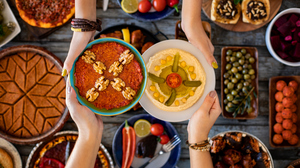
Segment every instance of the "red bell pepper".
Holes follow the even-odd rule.
[[[171,7],[175,8],[175,9],[178,13],[178,6],[179,0],[167,0],[167,5]]]
[[[122,163],[122,167],[120,168],[130,168],[132,162],[134,157],[136,144],[136,138],[134,129],[130,126],[128,124],[127,119],[125,122],[125,126],[122,131],[123,139],[123,148]]]
[[[48,158],[42,157],[40,161],[39,167],[42,168],[63,168],[65,167],[64,164],[57,160],[52,158]]]

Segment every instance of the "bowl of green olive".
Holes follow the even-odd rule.
[[[222,114],[225,118],[245,120],[246,119],[255,119],[258,115],[258,52],[256,48],[252,47],[222,47],[221,70],[221,86]]]

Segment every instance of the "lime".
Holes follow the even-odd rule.
[[[129,13],[133,13],[137,11],[138,9],[138,2],[139,4],[138,0],[122,0],[121,5],[122,8],[124,12]]]
[[[130,33],[128,28],[124,28],[123,30],[122,28],[123,39],[125,42],[130,43]]]
[[[135,132],[138,137],[143,137],[147,136],[150,132],[150,128],[151,126],[150,122],[146,121],[148,120],[143,119],[139,119],[139,120],[135,122],[134,127]]]

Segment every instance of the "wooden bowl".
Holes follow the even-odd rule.
[[[275,125],[276,123],[275,118],[276,114],[275,105],[277,102],[275,99],[275,93],[277,92],[276,87],[276,82],[280,80],[282,80],[286,82],[287,83],[293,80],[295,80],[298,84],[299,85],[297,90],[295,94],[297,95],[297,100],[295,104],[297,107],[297,111],[295,112],[297,115],[298,119],[296,124],[297,126],[297,130],[296,135],[300,135],[300,90],[299,88],[300,84],[300,76],[276,76],[278,77],[274,77],[270,78],[269,83],[269,141],[271,146],[276,148],[277,147],[300,147],[300,141],[295,145],[291,145],[286,141],[284,139],[283,143],[278,145],[274,143],[272,139],[275,133],[273,130],[274,123]]]
[[[256,48],[254,47],[243,47],[233,46],[231,47],[223,47],[221,53],[221,96],[222,110],[222,114],[224,118],[233,119],[238,119],[242,120],[249,119],[253,119],[257,117],[258,115],[258,69],[258,52]],[[255,62],[253,68],[255,71],[256,78],[254,80],[253,79],[251,84],[255,87],[254,90],[256,92],[257,96],[257,98],[253,97],[253,100],[251,101],[251,105],[254,110],[253,112],[249,114],[246,112],[242,115],[239,114],[234,118],[232,114],[234,113],[230,113],[225,110],[224,99],[226,95],[224,93],[224,87],[225,89],[224,83],[224,79],[223,75],[226,71],[226,54],[227,50],[231,49],[234,52],[239,51],[244,48],[245,50],[246,48],[247,53],[249,53],[255,58]]]
[[[7,61],[0,65],[0,88],[0,137],[17,144],[33,144],[44,140],[52,136],[63,127],[64,123],[68,120],[69,116],[68,110],[65,104],[65,78],[61,77],[62,63],[56,56],[44,48],[30,45],[22,45],[6,48],[0,52],[0,60],[4,60],[7,59]],[[26,57],[25,55],[21,53],[26,53]],[[31,55],[33,53],[36,55]]]

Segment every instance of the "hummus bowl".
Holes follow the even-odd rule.
[[[191,44],[182,40],[167,40],[158,43],[149,48],[142,56],[145,60],[148,72],[148,79],[146,89],[146,94],[141,98],[140,103],[145,110],[155,117],[165,121],[174,122],[178,122],[190,119],[193,114],[202,104],[207,94],[211,91],[215,89],[215,74],[213,69],[207,62],[201,51]],[[185,85],[184,81],[194,81],[192,80],[201,82],[200,86],[189,88],[181,88],[182,84]],[[176,54],[179,55],[177,77],[174,75],[172,67],[176,59]],[[150,81],[150,75],[160,77],[165,79],[165,83],[160,84],[153,82],[153,77]],[[171,98],[174,90],[176,90],[176,98],[174,98],[173,103],[166,105]],[[192,71],[187,70],[189,67],[193,67]],[[196,77],[191,77],[192,73],[196,74]],[[167,84],[170,90],[166,91]],[[169,84],[170,80],[171,81],[176,83]],[[178,80],[179,80],[179,86],[178,87]],[[155,94],[159,95],[158,98]],[[181,63],[184,63],[183,67]],[[169,69],[172,69],[172,73]],[[183,102],[182,99],[186,99]]]
[[[147,73],[144,61],[139,52],[131,45],[122,40],[114,38],[102,38],[90,42],[75,61],[70,72],[70,84],[74,89],[77,95],[77,99],[82,105],[86,106],[91,110],[97,114],[107,116],[119,115],[131,109],[140,99],[145,89],[147,78]],[[121,62],[121,57],[124,58]]]

